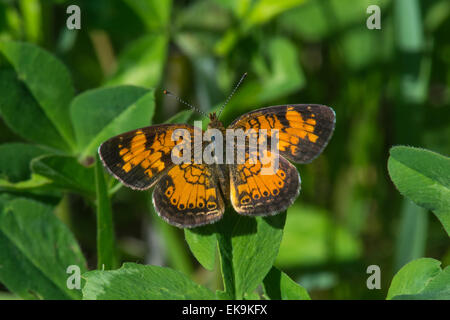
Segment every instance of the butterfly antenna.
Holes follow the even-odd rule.
[[[167,90],[163,90],[163,93],[166,95],[170,96],[174,98],[181,103],[188,106],[189,107],[195,111],[208,118],[208,116],[206,113],[199,109],[193,106],[187,102],[183,100],[169,91]]]
[[[245,72],[242,76],[237,84],[220,109],[220,110],[218,114],[218,118],[219,118],[223,110],[234,94],[243,81],[247,75],[247,72]]]

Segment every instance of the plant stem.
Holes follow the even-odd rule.
[[[218,222],[216,227],[221,269],[224,288],[225,293],[229,296],[230,299],[242,299],[242,297],[236,297],[235,282],[233,265],[231,233],[231,229],[230,227],[231,223],[232,215],[228,209],[224,214],[224,216],[220,222]]]
[[[113,269],[117,267],[116,250],[111,205],[105,180],[103,168],[101,162],[97,156],[95,169],[96,185],[96,198],[97,228],[97,249],[98,269],[102,270],[105,269]]]

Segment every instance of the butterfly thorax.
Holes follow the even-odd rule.
[[[208,130],[211,129],[215,129],[220,131],[224,141],[226,137],[226,130],[224,126],[220,120],[218,118],[215,112],[209,114],[210,122],[208,125]],[[223,149],[224,155],[223,153],[224,159],[226,156],[225,149]],[[215,138],[213,135],[212,140],[212,142],[215,143]],[[225,141],[222,142],[225,144]]]
[[[219,181],[219,187],[222,194],[224,198],[229,198],[229,182],[228,165],[224,164],[217,164],[214,169]],[[221,131],[223,137],[225,137],[226,130],[224,126],[217,116],[215,112],[209,114],[210,122],[208,125],[208,129],[217,129]],[[223,157],[226,157],[225,151]]]

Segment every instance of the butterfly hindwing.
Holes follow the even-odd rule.
[[[153,193],[153,202],[158,215],[171,224],[180,227],[195,227],[215,222],[222,217],[224,210],[224,201],[219,189],[217,176],[215,167],[203,164],[183,164],[174,166],[161,179],[157,184]]]
[[[114,137],[101,144],[99,148],[99,154],[103,163],[110,173],[130,188],[142,190],[150,188],[159,178],[164,173],[168,171],[174,165],[171,158],[171,152],[176,143],[172,138],[172,133],[177,129],[185,129],[192,133],[195,130],[193,126],[181,124],[163,124],[143,128],[131,131]]]
[[[298,104],[296,105],[272,106],[252,111],[241,116],[232,123],[229,128],[247,130],[254,129],[252,130],[266,129],[268,134],[269,140],[272,134],[272,129],[277,129],[279,134],[279,151],[281,155],[294,162],[299,163],[309,163],[321,153],[327,144],[334,130],[335,122],[335,112],[330,108],[323,105],[304,105]]]
[[[230,168],[230,196],[231,202],[234,208],[239,214],[248,215],[272,215],[285,210],[291,205],[298,195],[300,190],[300,177],[297,170],[294,166],[281,156],[265,151],[261,157],[252,162],[246,153],[246,163],[234,165]]]

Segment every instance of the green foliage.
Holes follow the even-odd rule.
[[[16,73],[8,69],[2,69],[0,75],[0,83],[2,90],[2,95],[0,95],[0,111],[5,122],[16,134],[20,135],[23,139],[56,148],[65,150],[68,148],[66,142],[61,136],[56,126],[46,114],[40,104],[34,98],[29,90],[22,81],[21,82]],[[18,111],[22,117],[17,117]]]
[[[430,151],[416,148],[399,146],[391,148],[388,164],[389,174],[400,192],[420,206],[433,211],[439,219],[448,233],[450,229],[450,201],[450,189],[450,159]],[[412,261],[405,265],[393,278],[388,294],[387,299],[411,300],[436,299],[450,300],[450,267],[446,267],[443,271],[440,267],[441,261],[429,258],[422,258]],[[419,250],[423,252],[423,248],[416,248],[422,245],[420,242],[423,231],[419,232],[414,229],[422,226],[410,225],[405,224],[402,237],[404,242],[409,240],[409,244],[404,243],[399,245],[407,246],[413,250]],[[420,209],[413,204],[409,204],[411,214],[415,214],[420,220]],[[413,234],[417,239],[410,239],[405,233],[415,231]],[[400,257],[397,264],[401,264],[410,257]],[[414,245],[414,241],[419,241],[419,245]],[[407,251],[400,248],[400,252],[404,253]]]
[[[440,267],[441,262],[437,260],[429,258],[422,258],[413,261],[404,266],[394,277],[388,292],[387,299],[410,300],[432,300],[436,299],[441,300],[450,300],[450,267],[446,267],[443,271]]]
[[[119,59],[116,73],[108,80],[107,85],[124,84],[131,84],[151,87],[156,86],[158,81],[161,77],[166,56],[167,44],[167,37],[153,34],[139,39],[129,45],[129,46]],[[145,21],[149,21],[148,17]]]
[[[48,179],[58,188],[65,190],[71,190],[88,195],[92,195],[95,193],[94,182],[94,172],[93,168],[86,168],[79,163],[76,158],[70,156],[52,155],[47,155],[33,159],[31,163],[31,170],[35,173]]]
[[[283,272],[274,267],[272,268],[265,278],[263,284],[266,295],[271,299],[280,300],[309,300],[311,299],[309,295],[305,289],[291,279]]]
[[[31,178],[31,172],[29,165],[32,159],[40,156],[48,152],[44,149],[37,146],[20,143],[9,143],[0,145],[0,186],[2,181],[5,183],[9,182],[12,183],[26,180]]]
[[[77,243],[72,234],[63,223],[54,216],[50,207],[28,199],[7,197],[3,195],[0,199],[0,260],[2,264],[0,271],[0,281],[16,294],[23,298],[30,299],[77,299],[81,297],[80,292],[68,289],[66,285],[67,276],[66,270],[69,265],[76,265],[80,267],[82,272],[86,271],[86,262]]]
[[[53,56],[47,52],[37,47],[27,43],[13,42],[7,42],[0,43],[0,50],[4,56],[13,67],[19,80],[24,84],[33,96],[44,114],[52,123],[69,146],[73,146],[73,132],[67,107],[74,95],[74,90],[69,72],[64,65]]]
[[[338,226],[333,234],[328,233],[332,228],[332,223],[328,217],[328,213],[318,209],[305,207],[297,205],[293,205],[288,211],[285,229],[278,256],[277,255],[276,265],[283,268],[288,267],[304,266],[308,267],[324,263],[328,260],[334,259],[342,262],[354,260],[361,254],[361,243],[356,239],[346,230]]]
[[[366,29],[367,8],[374,1],[332,0],[213,0],[180,2],[165,0],[78,1],[82,14],[82,30],[67,30],[65,23],[67,1],[12,1],[0,2],[0,283],[15,296],[0,292],[0,297],[34,299],[283,299],[337,298],[342,299],[449,299],[449,266],[448,244],[450,228],[450,167],[447,155],[450,150],[449,104],[450,68],[448,40],[450,8],[447,0],[426,1],[380,0],[382,30]],[[131,192],[106,173],[96,153],[100,143],[122,132],[159,123],[190,123],[200,117],[175,100],[163,96],[160,89],[168,89],[208,113],[222,105],[244,71],[249,75],[226,107],[221,118],[225,125],[244,113],[261,107],[289,103],[319,103],[333,106],[337,116],[336,131],[324,154],[311,164],[298,166],[303,188],[298,201],[284,213],[270,217],[244,218],[229,208],[221,221],[201,228],[178,230],[158,218],[151,203],[151,191]],[[382,280],[393,279],[388,293],[384,284],[381,291],[365,289],[367,274],[362,271],[367,263],[382,265]],[[82,291],[67,289],[67,266],[78,265],[83,273]],[[386,169],[387,151],[394,144],[415,145],[442,153],[402,146],[392,147]],[[440,220],[429,218],[426,211],[431,210]],[[439,257],[442,262],[424,256]]]
[[[146,25],[147,29],[150,31],[164,31],[164,28],[167,28],[170,20],[170,14],[172,7],[172,0],[167,1],[149,0],[139,0],[135,1],[131,0],[124,0],[135,12]]]
[[[189,248],[195,257],[203,267],[209,270],[213,270],[215,263],[216,252],[217,244],[217,237],[214,226],[204,226],[196,228],[184,230],[185,239],[188,244]]]
[[[428,213],[426,209],[418,206],[409,200],[405,198],[401,213],[400,228],[396,244],[396,249],[394,265],[396,270],[400,269],[404,265],[408,262],[420,257],[424,256],[427,235],[428,223]]]
[[[109,271],[91,271],[84,274],[86,280],[86,284],[83,289],[83,298],[96,300],[131,299],[135,300],[148,299],[167,300],[174,299],[178,300],[183,299],[215,299],[214,293],[208,289],[195,283],[183,274],[169,268],[147,265],[142,265],[131,263],[125,263],[120,269]]]
[[[75,135],[78,143],[78,149],[83,158],[87,156],[93,156],[96,152],[99,145],[108,138],[123,132],[150,125],[154,110],[154,96],[153,91],[138,87],[128,86],[120,86],[118,87],[98,89],[86,92],[76,97],[73,101],[70,108],[75,131]]]
[[[434,212],[441,222],[449,235],[450,233],[450,159],[430,151],[415,148],[398,146],[391,149],[388,165],[390,175],[396,186],[403,195],[409,198],[417,204],[425,208]]]
[[[286,214],[285,212],[277,215],[263,218],[259,217],[253,218],[238,215],[232,210],[227,210],[224,217],[217,225],[218,230],[217,233],[225,291],[230,295],[238,299],[242,299],[246,293],[251,293],[259,285],[271,268],[276,258],[282,237]]]
[[[97,212],[97,251],[98,269],[113,269],[117,267],[116,253],[113,220],[112,214],[113,215],[103,170],[102,164],[98,156],[96,156],[95,175],[95,181],[97,200],[96,206]]]

